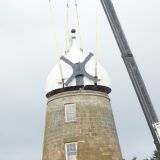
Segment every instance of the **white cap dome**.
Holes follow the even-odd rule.
[[[63,84],[62,79],[64,79],[64,84],[71,76],[73,72],[73,70],[72,66],[67,63],[61,58],[59,62],[51,71],[48,76],[46,86],[46,94],[47,94],[55,90],[63,88]],[[72,44],[72,46],[69,52],[63,56],[63,57],[67,59],[71,62],[75,64],[80,62],[81,63],[85,60],[88,55],[86,56],[78,47],[74,41]],[[97,86],[103,86],[108,88],[111,89],[111,85],[109,77],[107,73],[102,66],[98,63],[97,64]],[[95,59],[91,56],[91,57],[86,64],[84,68],[87,73],[92,76],[95,77],[95,70],[96,63]],[[95,85],[95,82],[84,75],[83,80],[84,86],[89,85]],[[76,81],[76,77],[74,77],[68,84],[67,86],[65,84],[64,87],[65,87],[77,86]]]

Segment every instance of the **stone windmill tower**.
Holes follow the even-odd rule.
[[[111,91],[111,87],[108,75],[104,69],[100,64],[95,61],[92,53],[85,55],[79,48],[76,44],[76,40],[75,36],[72,36],[72,44],[69,52],[60,58],[60,62],[52,69],[48,77],[46,87],[46,95],[48,99],[47,106],[44,143],[43,156],[43,160],[121,160],[122,158],[114,120],[111,107],[110,100],[108,95]],[[95,68],[97,68],[97,74],[95,77]],[[73,35],[76,30],[72,30]]]

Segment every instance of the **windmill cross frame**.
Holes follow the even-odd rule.
[[[83,78],[84,76],[88,78],[94,82],[96,85],[97,81],[97,78],[93,76],[86,72],[85,67],[85,66],[89,60],[90,60],[93,55],[93,53],[90,53],[85,59],[81,64],[81,62],[75,63],[75,64],[63,56],[62,55],[60,59],[62,60],[72,67],[73,71],[73,73],[72,74],[64,84],[67,86],[69,85],[69,82],[70,84],[75,77],[76,79],[76,85],[79,86],[84,85],[84,80]]]

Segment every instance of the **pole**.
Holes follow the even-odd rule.
[[[122,57],[128,72],[133,85],[138,98],[140,103],[146,119],[151,132],[154,140],[154,142],[158,151],[159,153],[160,151],[160,143],[158,139],[157,135],[153,126],[153,124],[159,122],[158,118],[155,111],[148,93],[141,75],[137,65],[130,48],[124,33],[122,29],[121,25],[119,21],[113,5],[111,1],[112,0],[101,0],[101,2],[107,17],[111,27],[116,40],[118,45],[121,52],[121,55]]]

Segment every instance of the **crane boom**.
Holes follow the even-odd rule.
[[[143,80],[135,60],[128,43],[120,23],[117,16],[116,12],[112,3],[111,0],[101,0],[101,2],[109,22],[116,40],[118,45],[121,52],[121,54],[131,80],[138,98],[140,103],[146,119],[152,135],[154,140],[154,142],[159,153],[160,153],[160,138],[159,140],[160,132],[159,135],[157,134],[159,121],[153,106],[150,98]]]

